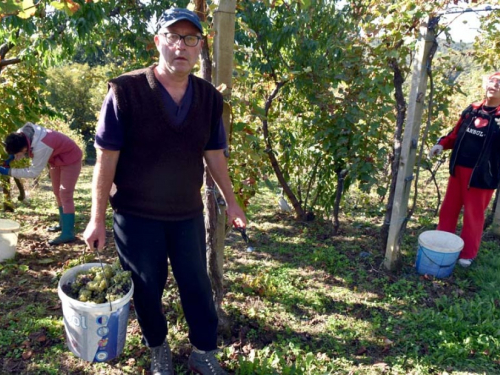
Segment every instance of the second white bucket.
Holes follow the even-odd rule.
[[[14,257],[16,253],[17,244],[18,238],[18,232],[20,228],[20,224],[12,220],[6,219],[0,219],[0,262]]]

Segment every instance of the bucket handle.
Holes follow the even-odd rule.
[[[455,261],[448,265],[440,265],[438,264],[425,253],[425,252],[423,248],[421,253],[432,263],[440,268],[447,268],[452,266],[457,262]]]
[[[99,262],[103,273],[104,275],[104,267],[101,258],[101,256],[98,250],[98,242],[97,239],[94,243],[94,249],[96,252],[97,253]],[[112,311],[112,304],[109,297],[109,296],[108,292],[107,294],[110,310],[111,313]]]

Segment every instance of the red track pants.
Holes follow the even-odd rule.
[[[455,166],[455,176],[450,176],[444,200],[439,213],[439,223],[437,229],[448,232],[455,233],[458,220],[462,207],[464,207],[463,220],[463,227],[460,235],[464,242],[464,247],[459,257],[463,259],[473,259],[477,256],[482,236],[485,217],[485,212],[492,197],[494,190],[487,189],[471,188],[467,187],[471,177],[472,169],[458,166]]]

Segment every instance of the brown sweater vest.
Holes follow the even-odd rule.
[[[124,123],[124,144],[120,152],[110,201],[114,210],[147,218],[162,220],[182,220],[192,218],[203,212],[203,204],[201,196],[204,169],[203,154],[211,132],[219,123],[222,112],[223,96],[208,82],[192,75],[193,98],[190,110],[184,122],[178,127],[172,125],[162,100],[159,84],[155,77],[153,67],[127,73],[108,82],[117,100],[121,118]]]

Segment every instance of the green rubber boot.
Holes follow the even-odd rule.
[[[66,213],[68,214],[63,213],[61,216],[62,232],[60,236],[54,239],[49,241],[49,245],[58,245],[58,244],[71,242],[75,240],[74,230],[75,218],[75,213]]]
[[[58,207],[59,211],[59,224],[48,228],[47,231],[50,232],[58,232],[62,230],[62,218],[61,218],[63,213],[63,209],[62,207]]]

